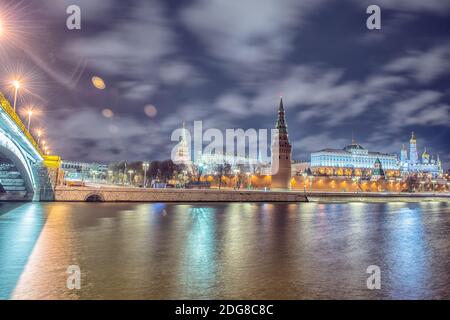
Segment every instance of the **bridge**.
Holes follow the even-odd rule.
[[[52,200],[53,187],[52,178],[59,167],[60,158],[56,156],[48,156],[44,155],[38,144],[28,130],[2,93],[0,93],[0,200],[30,201],[47,200]]]

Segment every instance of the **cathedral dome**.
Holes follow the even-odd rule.
[[[426,148],[422,154],[422,161],[425,165],[426,164],[430,163],[430,155],[426,150]]]

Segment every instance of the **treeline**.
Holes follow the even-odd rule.
[[[109,165],[110,177],[113,183],[129,182],[131,177],[132,183],[143,182],[144,174],[144,161],[130,162],[124,162],[113,163]],[[163,161],[155,161],[149,162],[149,166],[146,172],[147,184],[150,184],[151,181],[166,182],[178,176],[184,174],[185,169],[184,165],[175,164],[172,160],[165,160]]]

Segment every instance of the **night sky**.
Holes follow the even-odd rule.
[[[396,0],[376,1],[354,0],[198,0],[194,1],[154,0],[0,0],[0,17],[8,28],[9,36],[0,40],[0,66],[1,90],[12,100],[8,80],[13,72],[25,73],[29,92],[20,96],[19,109],[33,103],[41,113],[32,121],[33,128],[43,127],[53,152],[68,160],[103,162],[166,159],[175,143],[170,141],[171,132],[186,122],[189,129],[195,120],[203,120],[205,128],[274,128],[280,93],[283,97],[294,160],[309,160],[309,152],[327,148],[342,148],[351,142],[352,130],[358,143],[373,151],[399,153],[403,143],[407,144],[412,130],[417,134],[419,153],[426,147],[431,154],[439,153],[447,169],[450,162],[450,0]],[[366,29],[366,7],[377,3],[382,9],[382,30]],[[72,4],[81,6],[82,30],[66,29],[66,7]],[[97,90],[90,81],[94,75],[104,78],[106,90]]]

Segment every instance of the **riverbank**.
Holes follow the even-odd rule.
[[[153,189],[131,188],[105,187],[57,187],[55,191],[55,201],[69,201],[80,202],[87,201],[110,202],[308,202],[307,198],[304,193],[298,192],[272,191],[252,190],[226,190],[208,189],[204,190],[200,189]]]
[[[349,192],[333,193],[311,192],[307,194],[308,202],[320,202],[324,203],[341,202],[411,202],[450,202],[450,194],[440,193],[353,193]]]
[[[445,202],[450,202],[450,194],[438,193],[344,193],[313,192],[283,191],[243,190],[225,190],[209,189],[205,190],[195,189],[152,189],[130,188],[108,187],[57,187],[55,191],[55,201],[81,202],[88,201],[111,202],[309,202],[414,202],[432,201]]]

